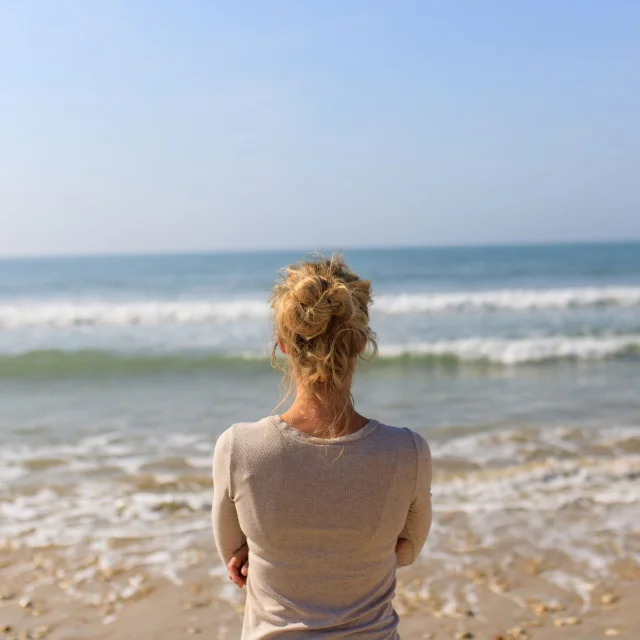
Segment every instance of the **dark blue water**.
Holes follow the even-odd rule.
[[[608,285],[640,285],[640,243],[601,244],[435,248],[417,249],[349,250],[345,255],[353,269],[372,280],[379,291],[442,291]],[[301,252],[265,252],[261,253],[170,255],[12,260],[0,260],[0,299],[15,298],[38,299],[93,296],[109,298],[160,298],[203,295],[216,296],[263,293],[269,289],[278,268],[305,257]]]

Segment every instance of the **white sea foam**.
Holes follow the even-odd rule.
[[[562,336],[519,339],[482,338],[478,337],[458,340],[447,340],[416,344],[380,346],[381,357],[417,356],[428,357],[447,357],[466,362],[487,362],[506,365],[512,365],[565,359],[584,360],[601,360],[614,357],[640,348],[640,335],[624,335],[604,337],[576,337]]]
[[[425,342],[385,343],[380,345],[378,359],[382,361],[405,358],[431,360],[448,360],[464,363],[489,363],[508,366],[564,360],[583,361],[596,361],[623,357],[640,352],[640,334],[622,334],[620,335],[578,336],[559,335],[526,337],[513,339],[488,336],[473,336],[466,338]],[[263,361],[267,358],[264,349],[247,350],[221,350],[220,345],[199,344],[191,335],[188,346],[192,351],[196,344],[201,349],[198,353],[200,357],[212,356],[212,363],[222,364],[230,358],[251,361]],[[177,344],[171,351],[165,351],[153,344],[151,349],[142,350],[128,354],[137,362],[152,361],[158,357],[173,357],[176,362],[196,361],[192,352],[182,352]],[[116,352],[98,351],[92,354],[91,367],[98,372],[102,363],[111,368],[114,364],[113,355],[127,355],[118,351],[116,346]],[[83,354],[67,348],[50,355],[51,359],[57,357],[59,366],[64,367],[78,357],[82,362]],[[22,357],[39,350],[31,345],[25,346],[19,345],[17,353],[8,352],[11,357]],[[124,367],[130,361],[125,358],[121,362]],[[33,369],[38,370],[37,360]]]
[[[574,288],[539,290],[511,289],[471,292],[451,292],[435,294],[420,293],[391,295],[381,295],[376,300],[375,308],[381,312],[389,314],[416,314],[470,311],[494,311],[498,310],[521,311],[599,307],[611,306],[632,307],[640,305],[640,287],[591,287],[587,288]]]
[[[508,509],[527,511],[551,511],[563,508],[583,498],[602,505],[629,505],[634,507],[634,512],[638,512],[638,501],[640,497],[637,476],[640,471],[640,455],[628,455],[617,459],[580,458],[567,460],[551,459],[543,463],[532,463],[516,468],[474,472],[446,483],[438,483],[434,491],[436,498],[436,511],[461,511],[467,513],[483,513],[502,512]]]
[[[171,301],[167,300],[119,302],[104,301],[64,300],[57,301],[27,300],[0,303],[0,328],[146,325],[187,324],[209,323],[268,318],[269,309],[265,299],[248,298],[218,301],[192,300]],[[563,309],[601,307],[640,307],[640,287],[592,287],[542,290],[501,290],[469,292],[383,294],[375,298],[374,313],[392,315],[504,311],[520,312],[550,309]]]
[[[192,301],[168,301],[112,302],[61,301],[53,302],[28,301],[12,304],[0,304],[0,328],[42,327],[107,326],[191,324],[214,322],[234,321],[246,318],[268,318],[268,307],[264,301],[256,300],[237,300],[222,302]]]
[[[434,520],[427,553],[434,571],[426,572],[424,585],[471,567],[489,573],[491,565],[483,565],[483,548],[500,547],[505,566],[515,558],[540,557],[549,549],[567,555],[566,576],[554,565],[543,567],[549,580],[572,593],[580,590],[584,584],[602,581],[619,555],[638,554],[633,537],[640,514],[640,457],[632,445],[640,435],[638,426],[613,428],[560,427],[537,429],[484,430],[451,437],[434,435],[431,442],[435,463],[434,488]],[[163,575],[180,584],[185,570],[210,555],[209,517],[211,490],[209,484],[192,485],[187,478],[162,484],[164,473],[155,473],[156,485],[142,482],[137,469],[129,475],[75,476],[62,485],[64,467],[47,469],[48,479],[34,493],[32,482],[22,487],[21,478],[9,479],[0,493],[0,542],[26,548],[64,546],[65,595],[96,604],[105,596],[94,589],[96,574],[113,575],[108,582],[98,584],[109,587],[109,602],[123,602],[145,587],[138,575]],[[211,434],[190,435],[178,434],[160,439],[151,435],[142,442],[128,440],[126,432],[87,437],[75,443],[20,447],[0,446],[0,465],[25,463],[29,460],[56,455],[68,461],[92,459],[97,468],[112,469],[122,454],[121,447],[131,445],[149,462],[162,463],[169,453],[191,459],[211,444]],[[454,617],[471,606],[475,596],[470,582],[461,597],[466,606],[456,606],[456,594],[445,592],[447,603],[443,607]],[[472,470],[454,466],[461,458],[477,464]],[[223,575],[221,568],[211,572],[212,580]]]

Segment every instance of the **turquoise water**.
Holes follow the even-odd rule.
[[[601,580],[613,560],[592,533],[598,530],[615,548],[637,554],[632,533],[640,517],[640,250],[640,244],[346,251],[346,259],[356,271],[372,280],[376,298],[370,317],[380,345],[380,358],[359,368],[354,389],[358,410],[387,423],[415,428],[429,438],[435,461],[434,504],[436,519],[429,543],[447,572],[462,571],[466,558],[450,550],[451,537],[472,532],[479,544],[529,540],[535,548],[563,549],[573,561],[571,580]],[[174,577],[187,568],[186,548],[211,549],[209,525],[211,455],[217,435],[233,422],[258,419],[272,412],[280,399],[279,378],[267,361],[271,332],[267,298],[277,269],[303,256],[289,253],[169,256],[0,261],[0,542],[16,546],[60,548],[66,563],[78,553],[78,576],[85,576],[82,557],[89,550],[107,566],[137,567]],[[578,513],[556,528],[549,524],[567,510]],[[453,532],[442,523],[458,522]]]

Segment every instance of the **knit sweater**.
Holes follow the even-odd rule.
[[[398,617],[392,605],[396,581],[396,567],[411,564],[424,546],[431,523],[431,458],[428,445],[421,436],[407,429],[391,427],[372,419],[356,433],[331,439],[311,437],[273,416],[254,423],[235,424],[222,435],[216,444],[213,467],[214,489],[212,514],[215,542],[225,565],[246,541],[249,548],[249,572],[242,640],[277,638],[296,640],[320,638],[374,640],[398,640]],[[395,546],[399,537],[409,540],[408,548],[396,559]]]

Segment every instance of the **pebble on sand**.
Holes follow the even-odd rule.
[[[561,611],[563,608],[563,606],[557,603],[536,603],[532,605],[532,609],[536,614],[540,616],[549,613],[553,613]]]
[[[579,625],[582,621],[576,617],[569,617],[567,618],[561,618],[554,620],[554,624],[558,627]]]
[[[604,634],[606,636],[612,637],[620,635],[620,631],[618,629],[614,628],[609,628],[605,629]]]
[[[473,640],[474,638],[474,634],[470,632],[466,631],[468,632],[460,632],[456,633],[455,638],[455,640]]]
[[[182,608],[185,610],[200,608],[205,608],[211,604],[211,600],[203,600],[201,601],[192,601],[194,602],[187,601],[183,603]]]
[[[602,604],[609,605],[616,603],[619,599],[618,595],[614,593],[606,593],[601,596],[600,600]]]

